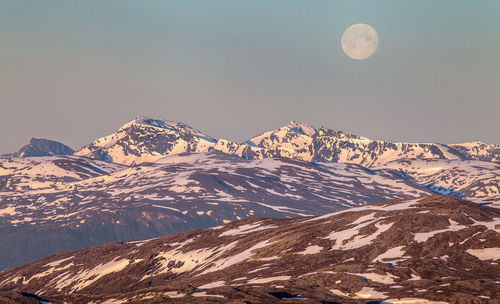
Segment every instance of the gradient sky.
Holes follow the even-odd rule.
[[[34,136],[59,140],[77,149],[94,139],[111,133],[138,114],[184,122],[215,137],[241,141],[267,130],[278,128],[293,119],[369,137],[388,140],[450,143],[477,140],[500,144],[500,1],[421,0],[417,1],[247,0],[169,0],[150,1],[106,0],[39,0],[0,0],[0,153],[13,152]],[[381,44],[374,56],[364,61],[354,61],[343,54],[340,44],[341,35],[348,25],[365,22],[377,29]]]

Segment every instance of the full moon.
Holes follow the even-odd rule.
[[[342,48],[346,55],[351,58],[357,60],[362,60],[366,59],[370,57],[376,52],[379,42],[379,38],[377,33],[374,28],[367,24],[355,24],[348,27],[344,32],[342,36],[341,41]]]

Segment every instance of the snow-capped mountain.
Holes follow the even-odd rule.
[[[316,129],[307,124],[293,121],[278,130],[266,132],[241,144],[211,137],[182,123],[139,117],[123,126],[115,133],[97,140],[70,156],[34,157],[20,158],[8,155],[0,158],[0,242],[9,245],[0,254],[0,269],[16,265],[59,251],[96,245],[111,241],[157,236],[189,229],[203,228],[243,218],[258,216],[283,217],[314,215],[390,199],[405,198],[432,193],[440,193],[473,199],[500,196],[499,167],[496,163],[471,160],[470,153],[495,161],[495,149],[480,144],[470,145],[468,150],[437,144],[394,143],[370,139],[324,128]],[[40,140],[32,140],[31,146],[56,154],[64,150],[62,144]]]
[[[316,217],[285,219],[253,218],[203,230],[188,231],[156,239],[107,244],[89,249],[60,253],[33,263],[0,273],[0,289],[29,293],[53,302],[113,303],[149,301],[153,303],[283,303],[368,303],[379,300],[385,303],[495,303],[499,296],[498,279],[500,256],[500,210],[486,205],[470,202],[447,196],[428,196],[423,198],[388,202],[356,208]]]
[[[143,117],[136,117],[134,120],[124,125],[115,133],[98,139],[75,153],[75,155],[100,159],[126,165],[145,162],[151,162],[166,156],[176,154],[188,152],[207,152],[209,148],[214,146],[217,141],[205,134],[184,124],[170,121],[159,120]]]
[[[298,159],[306,161],[325,162],[354,163],[369,167],[395,160],[402,159],[461,159],[465,157],[453,149],[445,145],[429,143],[395,143],[377,140],[373,140],[363,137],[329,129],[322,127],[317,130],[306,124],[292,121],[287,125],[274,131],[264,133],[249,140],[245,144],[265,150],[251,155],[240,153],[235,153],[250,158],[273,157],[284,157]]]
[[[98,139],[75,153],[76,155],[85,156],[127,165],[135,163],[150,162],[169,155],[187,152],[207,152],[211,149],[249,159],[260,159],[272,157],[281,157],[313,162],[333,162],[358,164],[367,167],[378,166],[385,163],[402,159],[439,159],[456,160],[475,159],[498,162],[500,150],[499,146],[477,143],[449,145],[430,143],[397,143],[380,140],[375,140],[322,127],[317,129],[305,123],[293,121],[276,130],[263,133],[240,144],[224,139],[215,139],[182,123],[144,118],[137,118],[123,126],[114,134]]]
[[[0,253],[0,269],[16,265],[60,251],[97,245],[105,242],[158,236],[189,229],[204,228],[243,218],[258,216],[287,217],[306,215],[316,215],[390,199],[414,197],[430,193],[428,189],[387,170],[370,171],[358,165],[329,163],[317,164],[288,159],[278,159],[248,160],[218,152],[193,154],[173,155],[151,163],[144,163],[131,167],[75,156],[18,159],[14,158],[1,159],[3,185],[0,197],[0,243],[8,245]]]

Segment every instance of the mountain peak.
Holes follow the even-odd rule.
[[[189,152],[207,152],[209,148],[213,147],[217,141],[205,134],[183,123],[166,120],[154,119],[142,116],[137,116],[131,121],[122,126],[118,131],[110,135],[97,139],[93,142],[75,153],[76,155],[85,156],[127,165],[144,162],[151,162],[168,155]]]
[[[316,129],[309,124],[304,122],[300,122],[293,120],[292,120],[285,126],[289,128],[304,134],[305,135],[311,136],[315,134],[316,133]]]
[[[155,119],[145,116],[136,116],[133,120],[123,125],[119,130],[122,130],[127,129],[134,125],[145,125],[154,127],[165,128],[167,127],[168,123],[173,123],[173,122],[166,120]]]

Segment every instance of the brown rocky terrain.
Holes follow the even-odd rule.
[[[250,218],[203,230],[187,231],[156,239],[107,244],[87,249],[60,253],[41,260],[0,273],[0,290],[15,292],[26,292],[55,303],[302,303],[463,303],[498,303],[500,274],[500,215],[497,200],[491,199],[487,202],[471,202],[448,196],[427,196],[421,198],[392,201],[350,209],[317,217],[304,217],[284,219]]]

